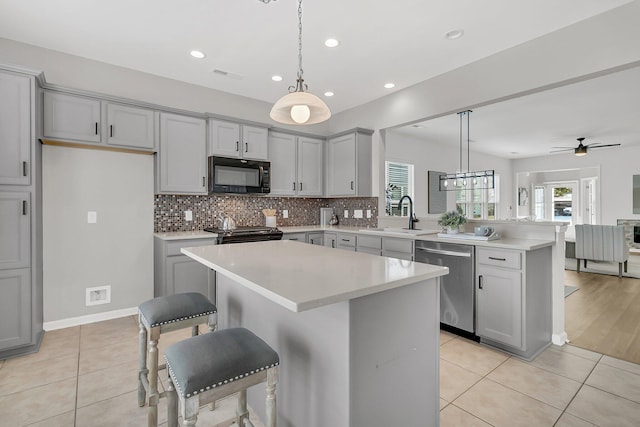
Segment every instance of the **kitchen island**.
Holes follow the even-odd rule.
[[[254,331],[279,353],[281,361],[278,389],[278,426],[331,426],[418,425],[438,426],[439,419],[439,278],[448,273],[448,268],[361,253],[353,253],[290,241],[270,241],[250,243],[183,248],[181,252],[217,272],[217,298],[219,327],[224,328],[242,326]],[[248,392],[249,404],[260,414],[264,414],[264,389],[255,387]]]

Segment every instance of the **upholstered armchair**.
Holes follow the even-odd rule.
[[[624,231],[624,226],[602,225],[575,225],[575,256],[577,260],[577,272],[580,273],[580,261],[583,260],[586,269],[588,260],[597,261],[619,262],[619,272],[618,276],[622,278],[622,270],[624,264],[624,272],[627,272],[627,265],[629,254],[629,250]]]

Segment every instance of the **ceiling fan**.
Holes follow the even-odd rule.
[[[575,156],[583,156],[587,154],[587,150],[591,148],[598,148],[618,146],[622,145],[618,143],[614,144],[583,144],[583,142],[586,138],[584,137],[580,137],[576,139],[579,143],[577,147],[551,147],[558,150],[551,151],[551,153],[566,151],[574,151]]]

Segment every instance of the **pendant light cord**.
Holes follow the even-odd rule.
[[[303,74],[302,63],[302,0],[299,0],[298,5],[298,16],[299,26],[298,24],[299,34],[298,38],[299,46],[298,45],[299,52],[298,56],[299,62],[299,64],[298,79],[302,79]]]

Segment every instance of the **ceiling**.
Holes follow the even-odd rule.
[[[297,70],[297,4],[295,0],[276,0],[266,5],[258,0],[55,0],[0,0],[0,37],[92,59],[273,103],[295,82]],[[303,64],[305,80],[311,92],[324,98],[334,113],[354,107],[622,5],[631,0],[547,0],[525,1],[501,0],[393,0],[306,0],[303,5]],[[577,136],[598,137],[604,129],[594,124],[593,129],[568,128],[554,136],[554,144],[570,145]],[[514,122],[530,122],[519,107],[508,114],[498,128],[516,132]],[[524,153],[530,145],[546,144],[550,136],[537,131],[525,146],[512,150]],[[471,118],[475,130],[491,123],[480,110]],[[449,41],[443,36],[452,29],[464,29],[464,37]],[[338,39],[341,45],[331,50],[322,44],[329,36]],[[200,61],[188,55],[193,48],[205,52],[207,56]],[[491,149],[495,151],[502,142],[494,132]],[[278,83],[270,80],[275,73],[284,79]],[[386,82],[395,82],[395,89],[384,89]],[[214,68],[227,72],[227,77],[213,72]],[[323,97],[326,91],[334,91],[335,97]]]
[[[469,119],[470,150],[486,153],[505,158],[522,158],[548,155],[556,147],[574,147],[578,145],[577,137],[586,137],[584,144],[605,144],[640,145],[640,66],[588,80],[489,105],[474,109]],[[435,119],[398,128],[392,131],[414,138],[432,142],[459,145],[460,141],[460,123],[457,113]],[[587,155],[594,155],[602,150],[614,150],[619,147],[589,149]],[[466,120],[463,132],[464,149],[466,150]],[[556,155],[572,156],[574,152],[566,151]]]

